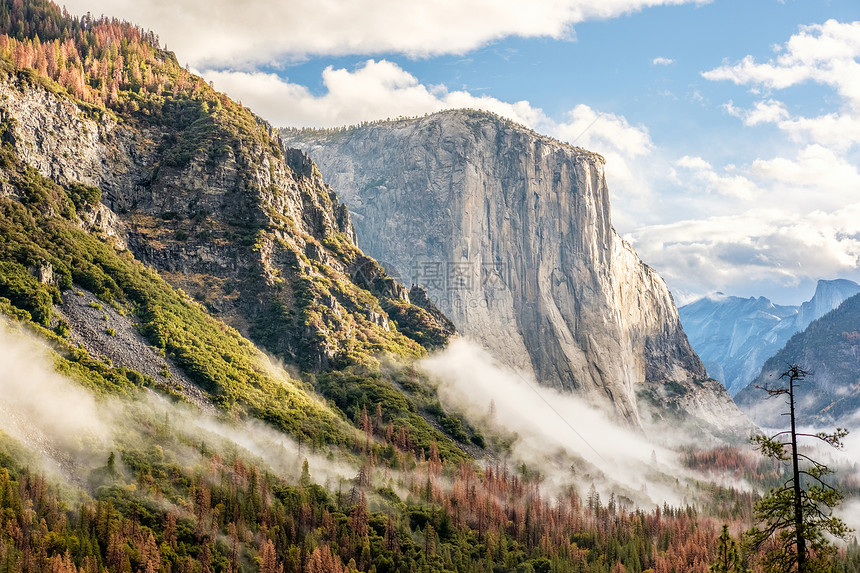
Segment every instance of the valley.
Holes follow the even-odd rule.
[[[613,228],[604,158],[488,112],[462,109],[330,130],[279,130],[193,73],[149,31],[115,18],[74,17],[49,0],[17,0],[0,6],[0,566],[4,572],[379,573],[414,571],[656,573],[709,571],[719,555],[723,524],[738,542],[754,522],[756,503],[786,476],[787,467],[765,460],[748,441],[761,421],[742,390],[738,407],[720,380],[709,376],[664,281]],[[827,425],[856,415],[856,286],[826,283],[808,306],[778,315],[806,317],[780,353],[762,364],[769,373],[785,360],[813,362],[825,390],[809,408],[810,422]],[[855,441],[828,459],[849,509],[860,495]],[[847,539],[827,554],[835,571],[860,571],[858,542]],[[743,558],[757,572],[763,549],[750,548]],[[815,362],[823,344],[834,354]]]

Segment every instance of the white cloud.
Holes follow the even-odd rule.
[[[773,155],[754,158],[739,166],[714,166],[703,158],[686,156],[677,161],[671,179],[678,190],[666,210],[676,215],[688,209],[685,220],[659,225],[642,226],[629,236],[643,258],[662,273],[675,292],[702,294],[710,290],[756,294],[755,289],[770,289],[769,285],[795,285],[825,277],[843,276],[856,279],[860,274],[860,203],[856,203],[860,180],[856,156],[848,155],[860,142],[860,22],[842,23],[831,20],[820,25],[804,26],[784,44],[775,47],[775,56],[764,64],[751,55],[702,74],[709,80],[727,80],[747,87],[760,98],[749,108],[738,107],[731,100],[723,106],[727,113],[739,119],[745,127],[774,126],[788,136],[777,144],[761,149],[777,149]],[[795,115],[791,91],[778,100],[768,94],[804,83],[818,83],[836,91],[839,109],[813,118]],[[719,197],[733,194],[745,198],[744,203],[727,203]]]
[[[824,24],[804,26],[779,50],[777,58],[760,64],[751,56],[747,56],[735,65],[727,64],[703,73],[704,77],[710,80],[728,80],[740,85],[759,86],[774,89],[784,89],[808,81],[812,81],[834,87],[846,100],[860,105],[860,64],[856,60],[860,54],[860,22],[842,23],[829,19]]]
[[[804,213],[780,207],[758,208],[740,213],[641,228],[627,236],[642,257],[659,271],[675,290],[684,293],[699,293],[725,289],[726,284],[753,291],[756,285],[775,284],[785,286],[796,285],[803,281],[838,276],[856,279],[860,265],[860,202],[829,211],[815,211]]]
[[[688,169],[697,170],[708,170],[712,169],[711,164],[702,158],[698,157],[683,156],[675,162],[676,166]]]
[[[784,103],[770,98],[769,100],[756,102],[753,109],[749,110],[741,109],[734,106],[732,100],[723,106],[727,113],[742,120],[745,126],[752,126],[764,123],[776,123],[789,117],[789,113]]]
[[[224,0],[68,0],[64,3],[71,12],[81,14],[88,11],[124,18],[156,31],[181,58],[198,67],[215,67],[267,62],[281,58],[299,58],[312,55],[333,55],[399,53],[417,57],[464,53],[508,36],[566,38],[571,36],[573,25],[588,20],[612,18],[654,6],[703,3],[707,0],[537,0],[527,3],[514,0],[429,0],[405,2],[400,0],[360,0],[317,2],[313,0],[247,0],[243,2]]]
[[[795,158],[778,157],[769,160],[757,159],[752,164],[750,173],[757,177],[768,180],[773,184],[780,184],[783,191],[787,188],[796,190],[796,195],[812,199],[818,207],[833,207],[843,204],[846,198],[855,197],[860,189],[860,175],[856,165],[827,148],[814,144],[801,149]]]
[[[585,105],[580,104],[566,114],[566,120],[552,127],[553,135],[572,144],[591,149],[598,150],[608,148],[617,153],[626,157],[635,157],[649,154],[654,147],[646,128],[639,126],[631,126],[625,117],[609,113],[601,113]]]
[[[823,278],[860,279],[860,204],[857,192],[860,187],[860,173],[856,164],[828,148],[813,143],[799,149],[795,153],[766,159],[755,159],[746,165],[717,167],[702,157],[684,156],[676,160],[661,197],[661,206],[665,216],[662,222],[641,224],[625,235],[642,259],[662,275],[681,303],[713,291],[721,291],[744,296],[766,294],[772,297],[779,292],[795,301],[801,294],[795,290]]]
[[[700,157],[683,156],[675,162],[676,166],[686,171],[683,178],[678,171],[673,171],[672,179],[681,186],[689,187],[693,185],[696,189],[736,199],[750,200],[760,195],[761,191],[752,181],[743,176],[727,174],[719,174],[707,161]]]
[[[795,142],[812,141],[841,152],[847,151],[860,143],[860,117],[855,115],[831,113],[811,118],[800,117],[789,118],[779,122],[779,127],[788,133]]]
[[[769,177],[775,181],[823,189],[832,194],[834,189],[850,192],[857,189],[857,168],[843,154],[860,144],[860,55],[860,22],[842,23],[829,19],[825,24],[804,26],[782,46],[777,46],[777,57],[765,63],[759,63],[751,56],[746,56],[740,63],[723,65],[702,75],[709,80],[729,80],[737,84],[775,90],[782,90],[806,82],[813,82],[833,88],[842,100],[841,110],[814,117],[792,116],[787,105],[772,98],[756,102],[751,110],[738,109],[730,101],[725,107],[728,113],[741,119],[746,127],[771,123],[788,134],[791,140],[802,145],[796,159],[774,158],[769,160],[757,159],[751,168],[762,177]]]
[[[213,81],[216,88],[239,100],[276,125],[282,126],[335,127],[391,117],[420,115],[450,108],[472,107],[491,111],[532,127],[543,124],[546,120],[545,113],[524,101],[511,104],[486,96],[474,96],[464,91],[449,91],[444,85],[428,86],[420,83],[418,79],[392,62],[368,60],[353,71],[328,67],[322,72],[322,82],[326,90],[323,95],[315,96],[306,87],[285,81],[275,74],[260,72],[206,71],[201,74],[208,80]]]
[[[654,65],[667,66],[674,64],[674,60],[669,58],[661,57],[657,57],[652,60],[652,64]]]
[[[564,121],[557,123],[547,117],[537,128],[563,141],[600,153],[606,160],[606,175],[612,189],[614,197],[624,196],[626,200],[631,200],[635,197],[642,198],[650,195],[650,187],[644,179],[637,160],[652,153],[654,146],[647,129],[642,126],[631,125],[625,117],[595,110],[586,105],[579,105],[566,113]]]
[[[745,127],[771,123],[788,134],[793,141],[801,143],[814,142],[841,152],[847,151],[860,143],[860,117],[851,112],[843,114],[831,113],[809,118],[800,116],[792,117],[785,103],[772,99],[757,101],[752,109],[737,108],[731,100],[723,106],[727,113],[742,120]]]

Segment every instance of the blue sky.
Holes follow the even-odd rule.
[[[73,0],[66,4],[72,13],[92,12],[124,18],[156,31],[180,60],[277,126],[333,126],[455,107],[480,107],[506,115],[540,131],[605,155],[615,228],[633,243],[642,258],[665,277],[679,304],[716,290],[741,296],[766,295],[781,303],[796,303],[811,296],[816,279],[842,277],[860,281],[860,25],[860,3],[856,0],[531,0],[448,0],[404,2],[400,0],[246,0]]]

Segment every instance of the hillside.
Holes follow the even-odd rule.
[[[418,291],[407,291],[355,247],[349,216],[304,154],[282,151],[272,128],[180,67],[173,55],[158,48],[154,35],[115,20],[76,20],[63,16],[54,4],[33,1],[0,12],[6,35],[0,35],[0,48],[13,60],[0,60],[0,129],[2,133],[0,295],[11,301],[10,314],[24,311],[37,327],[54,329],[61,353],[75,363],[85,362],[119,386],[155,385],[200,405],[211,404],[236,416],[252,415],[313,443],[351,445],[362,407],[375,408],[381,397],[396,396],[385,413],[417,452],[436,442],[443,457],[461,458],[472,437],[468,424],[459,424],[458,445],[440,429],[448,415],[436,406],[430,389],[403,396],[397,378],[409,378],[405,364],[444,342],[454,328]],[[103,309],[103,330],[70,302],[76,293]],[[293,364],[293,374],[274,368],[254,343]],[[62,84],[75,69],[86,72],[83,92]],[[402,357],[403,365],[381,369],[380,356]],[[42,67],[43,57],[57,58],[57,66]],[[329,405],[316,393],[331,391]],[[112,78],[108,92],[100,91],[108,75]],[[138,72],[153,82],[136,82]],[[424,306],[411,305],[411,295]]]
[[[765,361],[781,349],[792,335],[805,329],[810,323],[838,306],[846,299],[860,292],[860,286],[849,280],[819,280],[813,297],[799,306],[776,305],[764,297],[746,299],[732,296],[718,295],[707,297],[679,308],[679,316],[692,346],[702,359],[710,375],[723,383],[733,396],[748,385],[759,373]]]
[[[350,207],[360,246],[405,281],[421,285],[464,335],[478,341],[499,360],[529,379],[576,395],[602,407],[636,428],[667,420],[745,438],[750,426],[718,382],[708,380],[702,363],[690,347],[665,282],[613,230],[602,156],[561,143],[486,112],[453,110],[414,119],[380,122],[339,130],[281,130],[286,144],[306,150]]]

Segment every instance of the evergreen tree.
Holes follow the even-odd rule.
[[[848,431],[838,427],[833,433],[820,432],[815,434],[797,432],[795,409],[797,385],[811,373],[796,365],[791,365],[779,377],[788,381],[788,387],[764,388],[769,397],[785,396],[791,428],[769,436],[759,435],[752,438],[758,449],[767,457],[791,465],[791,477],[781,486],[773,489],[755,505],[755,514],[762,527],[754,527],[746,533],[751,546],[764,549],[762,560],[766,570],[773,573],[789,572],[808,573],[825,570],[827,561],[834,549],[825,536],[827,534],[844,538],[850,530],[842,520],[833,515],[833,509],[842,501],[842,493],[822,479],[834,470],[798,450],[798,438],[814,438],[836,448],[842,448],[842,441]]]
[[[722,532],[718,539],[717,557],[710,567],[710,571],[717,573],[742,573],[748,571],[743,567],[741,555],[738,550],[736,542],[732,539],[729,533],[728,525],[724,524],[722,528]]]

